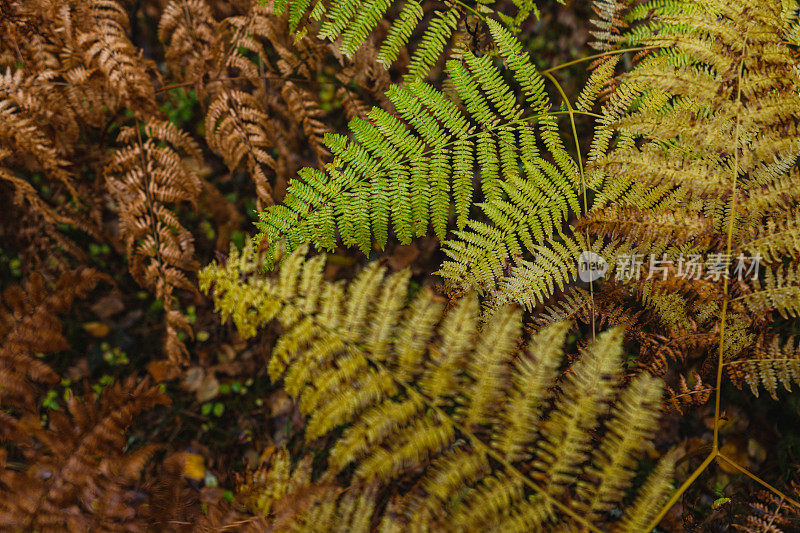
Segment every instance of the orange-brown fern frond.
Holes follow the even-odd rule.
[[[181,313],[174,295],[175,289],[195,290],[186,273],[197,269],[192,235],[181,224],[173,209],[182,204],[195,205],[201,191],[201,182],[188,162],[192,159],[200,157],[200,149],[190,137],[170,123],[152,120],[140,128],[125,127],[117,139],[125,145],[115,152],[105,171],[108,188],[116,202],[120,219],[120,231],[129,254],[130,270],[134,278],[163,302],[167,332],[165,349],[172,362],[182,361],[188,354],[181,337],[192,333],[189,323]]]
[[[47,425],[28,424],[29,436],[26,442],[15,442],[11,450],[0,453],[0,486],[4,495],[0,503],[0,528],[11,531],[86,531],[145,531],[148,525],[138,516],[137,508],[148,501],[138,487],[145,466],[155,449],[153,445],[125,454],[125,431],[143,411],[168,403],[168,399],[159,389],[144,381],[137,384],[134,377],[105,389],[99,399],[88,394],[83,398],[73,396],[66,402],[66,410],[50,410]]]

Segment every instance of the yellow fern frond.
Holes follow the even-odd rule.
[[[383,488],[407,478],[415,487],[392,507],[392,515],[384,520],[388,527],[462,527],[468,529],[492,522],[522,532],[556,524],[612,523],[609,511],[616,510],[633,482],[633,472],[644,443],[651,440],[663,384],[657,379],[641,375],[619,395],[622,373],[620,328],[602,333],[560,382],[557,378],[563,361],[563,338],[570,325],[561,322],[544,329],[532,338],[525,353],[518,353],[522,311],[504,306],[484,321],[475,295],[459,299],[447,313],[426,289],[408,302],[409,273],[389,274],[375,263],[367,265],[346,287],[320,280],[321,259],[306,259],[303,246],[284,259],[277,275],[260,273],[258,253],[249,241],[241,252],[234,249],[227,263],[209,265],[200,275],[201,287],[212,294],[218,309],[248,337],[273,320],[280,320],[284,331],[271,353],[270,377],[281,382],[306,417],[305,439],[337,435],[327,455],[327,475],[349,475],[358,487],[371,479]],[[336,521],[335,499],[306,517]],[[608,439],[591,457],[594,438],[600,433]],[[661,478],[651,497],[660,499],[666,489]],[[572,498],[567,488],[578,482],[580,498]],[[652,516],[653,509],[636,510],[635,517]],[[602,415],[611,409],[615,416],[606,424]]]

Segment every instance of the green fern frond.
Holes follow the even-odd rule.
[[[484,273],[485,280],[497,279],[496,285],[488,287],[486,282],[476,287],[486,294],[484,305],[485,311],[490,312],[510,303],[515,303],[529,310],[546,301],[557,291],[565,291],[577,278],[579,256],[586,251],[591,251],[601,256],[608,263],[608,270],[604,276],[613,278],[616,271],[618,255],[623,252],[618,243],[612,241],[605,243],[601,240],[587,241],[584,236],[579,234],[568,236],[562,234],[560,238],[548,239],[533,248],[534,261],[521,259],[511,264],[507,274],[502,272],[494,278],[490,277],[493,273],[475,269],[478,274]],[[453,262],[447,262],[439,273],[446,278],[461,276],[463,280],[468,279],[465,273],[452,270],[444,272],[444,268],[452,268],[456,266]]]
[[[297,27],[311,8],[308,18],[319,21],[321,25],[318,37],[332,41],[339,41],[339,48],[344,55],[351,57],[364,45],[390,11],[397,13],[380,45],[377,59],[388,68],[397,60],[401,50],[412,42],[416,43],[410,57],[406,81],[423,80],[443,55],[448,44],[455,40],[453,35],[466,24],[498,23],[488,15],[497,15],[509,29],[516,30],[533,13],[538,17],[538,8],[533,0],[514,2],[518,12],[513,16],[498,12],[491,7],[495,0],[479,2],[473,6],[465,4],[436,9],[427,16],[420,0],[404,0],[397,2],[390,0],[320,0],[312,4],[309,0],[284,0],[274,3],[274,11],[279,16],[285,12],[288,4],[290,29],[304,35],[308,28]],[[415,32],[419,35],[415,39],[411,39]],[[425,29],[418,29],[423,24]]]
[[[526,117],[499,70],[486,55],[479,58],[466,51],[462,61],[449,61],[448,68],[457,98],[465,104],[465,112],[454,101],[422,81],[392,87],[387,95],[397,111],[395,115],[376,108],[369,113],[369,120],[354,119],[350,124],[353,140],[341,135],[326,135],[325,142],[335,159],[323,170],[302,169],[299,179],[291,181],[283,205],[271,207],[260,214],[259,235],[270,261],[277,243],[284,239],[290,249],[310,241],[318,248],[331,249],[340,241],[368,253],[374,242],[383,249],[392,231],[402,244],[426,233],[430,224],[439,239],[445,239],[451,215],[455,214],[456,226],[468,232],[459,235],[463,240],[482,239],[477,252],[491,261],[487,271],[497,273],[500,260],[521,253],[520,241],[528,249],[543,241],[566,219],[568,212],[578,210],[577,189],[580,181],[577,166],[564,148],[542,79],[513,37],[497,23],[489,23],[500,53],[520,85],[533,114]],[[480,195],[487,202],[481,205],[496,228],[469,222],[471,207]],[[554,163],[544,160],[536,144],[538,135],[552,156]],[[473,175],[480,175],[481,192],[473,190]],[[508,245],[508,250],[495,250],[497,239]],[[514,210],[510,216],[503,215],[508,207]],[[481,235],[484,226],[491,235]]]
[[[522,260],[519,264],[510,269],[509,275],[500,277],[497,288],[489,295],[488,308],[494,309],[512,302],[517,302],[529,309],[535,308],[536,304],[544,301],[558,289],[563,290],[570,282],[575,280],[577,272],[577,260],[583,249],[574,239],[566,238],[562,241],[553,239],[540,246],[535,250],[536,256],[532,262]]]
[[[546,252],[546,244],[571,212],[580,212],[575,183],[568,180],[554,165],[540,158],[525,161],[526,174],[499,182],[503,195],[480,205],[489,222],[468,220],[466,230],[454,232],[454,239],[446,242],[444,250],[448,258],[437,273],[447,280],[469,289],[478,287],[501,277],[506,263],[526,253]]]

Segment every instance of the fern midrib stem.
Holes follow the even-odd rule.
[[[727,314],[729,285],[727,275],[723,282],[723,302],[720,314],[720,338],[716,377],[714,428],[712,450],[706,458],[673,494],[649,525],[646,531],[650,531],[657,526],[669,510],[681,496],[705,470],[711,462],[718,458],[722,458],[735,467],[766,486],[768,485],[759,478],[720,454],[719,449],[719,435],[722,373],[724,350],[725,319]],[[739,169],[739,150],[741,119],[738,113],[734,141],[734,165],[732,174],[731,197],[728,206],[729,215],[726,239],[726,253],[730,254],[732,247],[732,240],[734,213]],[[747,46],[747,36],[745,32],[737,78],[737,90],[736,105],[737,111],[741,103],[742,84]]]
[[[149,185],[151,183],[150,174],[147,168],[147,163],[145,157],[145,149],[141,134],[141,127],[138,119],[135,119],[137,137],[139,153],[143,176],[145,176],[147,181],[144,185],[143,189],[147,203],[147,208],[149,216],[149,222],[150,230],[156,245],[156,255],[158,263],[158,268],[164,280],[166,277],[161,250],[161,246],[160,236],[158,232],[157,216],[153,207],[155,201],[152,196]],[[172,296],[165,293],[159,296],[163,301],[164,306],[167,310],[171,309],[172,302],[168,300],[167,296]]]
[[[584,216],[588,211],[588,203],[584,170],[579,140],[576,126],[574,118],[574,110],[569,99],[560,84],[551,73],[547,72],[542,74],[549,79],[554,84],[561,96],[567,109],[573,135],[581,182]],[[593,280],[590,275],[589,287],[590,291],[592,340],[594,341],[596,337],[596,324]],[[584,229],[585,244],[589,247],[589,252],[594,253],[592,249],[592,245],[589,239],[588,228]]]
[[[780,497],[785,501],[790,503],[800,511],[800,502],[794,499],[789,497],[784,493],[740,465],[734,460],[719,452],[717,452],[717,457],[737,470],[744,475],[752,479]]]
[[[550,502],[557,508],[588,529],[596,533],[602,533],[599,529],[595,527],[569,507],[551,495],[518,469],[502,456],[470,431],[462,427],[448,414],[426,396],[410,384],[387,369],[383,363],[377,361],[365,353],[365,357],[374,365],[382,371],[387,373],[396,382],[411,394],[416,396],[431,409],[469,439],[476,448],[480,448],[485,454],[491,457],[499,463],[509,472],[518,478],[532,490]]]
[[[445,412],[433,401],[408,382],[389,370],[384,363],[375,359],[363,345],[352,341],[343,341],[362,353],[366,361],[382,372],[386,373],[394,381],[411,395],[416,396],[424,404],[455,429],[469,439],[475,448],[479,448],[487,455],[491,457],[503,466],[508,472],[517,477],[534,492],[550,502],[558,509],[589,530],[595,533],[603,533],[567,505],[552,496],[512,464],[473,433],[456,422],[450,415]],[[315,325],[329,334],[336,336],[338,332],[314,321]],[[296,309],[301,316],[309,314],[301,309]]]
[[[724,354],[725,324],[727,316],[729,288],[729,277],[724,275],[722,296],[723,300],[720,316],[720,335],[716,381],[714,431],[712,453],[719,454],[719,437],[722,373],[724,361]],[[734,221],[736,217],[736,199],[740,161],[739,148],[741,128],[741,115],[737,112],[736,127],[734,141],[734,166],[732,174],[731,196],[728,206],[728,223],[726,233],[726,257],[731,254],[733,238]],[[747,37],[745,33],[741,59],[738,71],[736,109],[738,111],[741,104],[742,85],[747,47]]]
[[[630,52],[651,50],[661,48],[660,46],[654,45],[647,46],[619,49],[620,50],[609,51],[588,56],[563,63],[545,70],[541,71],[542,76],[570,66],[612,55]]]

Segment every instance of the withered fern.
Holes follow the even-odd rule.
[[[521,312],[509,306],[498,311],[482,326],[477,298],[467,295],[445,312],[444,305],[425,288],[409,296],[409,271],[386,275],[385,270],[371,263],[347,285],[322,281],[325,255],[306,259],[303,246],[286,258],[275,277],[259,273],[264,263],[249,242],[241,253],[233,248],[225,264],[212,264],[200,273],[201,287],[211,293],[222,318],[231,318],[243,336],[250,337],[274,320],[283,330],[267,364],[272,380],[280,380],[306,416],[305,438],[309,442],[330,434],[334,440],[327,457],[329,475],[346,473],[354,484],[380,483],[383,487],[411,478],[413,488],[391,503],[380,524],[386,530],[427,528],[470,531],[491,524],[498,530],[528,531],[548,528],[553,522],[610,526],[613,521],[621,531],[638,531],[650,520],[669,491],[673,457],[668,455],[618,522],[607,512],[621,509],[634,478],[637,458],[656,429],[663,383],[643,373],[626,386],[621,386],[621,329],[612,329],[599,336],[560,381],[566,325],[560,322],[541,331],[520,350]],[[595,445],[597,431],[604,437]]]
[[[164,303],[166,328],[165,349],[171,360],[177,363],[189,355],[178,334],[193,334],[190,325],[178,307],[174,290],[194,290],[185,272],[197,269],[192,236],[180,223],[175,213],[169,209],[182,203],[195,204],[201,189],[201,182],[192,169],[190,159],[201,160],[200,148],[190,137],[168,122],[151,121],[140,127],[127,127],[120,132],[118,140],[126,145],[115,153],[106,170],[108,187],[117,204],[120,216],[120,228],[129,257],[131,273],[138,282],[152,291]]]
[[[657,2],[647,13],[634,2],[601,2],[601,28],[616,24],[617,32],[600,32],[604,48],[649,47],[654,50],[639,53],[634,68],[615,79],[616,87],[605,105],[589,158],[590,181],[602,184],[593,207],[577,227],[619,243],[625,253],[674,260],[669,275],[626,285],[668,330],[687,333],[700,341],[691,349],[715,352],[718,338],[697,334],[719,328],[722,299],[729,299],[725,315],[725,369],[738,385],[746,381],[757,395],[759,381],[775,397],[777,380],[787,389],[797,381],[797,356],[776,327],[776,321],[796,318],[800,303],[796,261],[798,256],[796,199],[800,140],[797,133],[798,95],[795,4],[741,2]],[[724,265],[724,274],[713,277],[710,272],[676,281],[680,267],[678,258],[700,257],[704,267],[715,260]],[[757,271],[736,273],[734,268],[745,256],[759,262]]]

